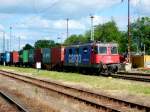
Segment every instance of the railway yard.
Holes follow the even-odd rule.
[[[0,0],[0,112],[150,112],[150,0],[76,0]]]
[[[25,112],[31,111],[32,112],[60,112],[75,112],[90,112],[112,111],[119,112],[150,112],[150,103],[148,99],[150,98],[150,85],[148,81],[144,82],[144,80],[138,80],[134,81],[134,79],[130,80],[128,78],[124,80],[126,78],[120,79],[113,77],[115,76],[109,77],[94,76],[90,76],[74,73],[66,73],[51,71],[40,70],[39,73],[37,70],[29,68],[5,67],[0,66],[0,78],[1,92],[11,97],[13,97],[14,101],[18,102],[21,107],[25,108]],[[148,77],[149,74],[144,74],[144,78]],[[129,77],[134,74],[128,73]],[[138,72],[134,77],[140,75]],[[19,108],[15,106],[16,110]],[[69,78],[68,75],[72,75]],[[119,74],[124,74],[120,72]]]

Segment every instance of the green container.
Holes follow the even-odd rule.
[[[28,50],[24,50],[23,53],[23,63],[28,63]]]
[[[51,49],[49,48],[43,48],[42,51],[42,60],[43,64],[50,64],[51,62]]]
[[[23,51],[20,51],[19,54],[19,62],[21,62],[22,64],[23,60]]]
[[[30,49],[29,52],[29,63],[34,63],[34,49]]]

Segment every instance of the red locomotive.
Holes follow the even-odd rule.
[[[68,46],[65,48],[65,55],[64,66],[75,68],[83,69],[87,71],[91,70],[92,71],[96,71],[100,73],[103,72],[117,72],[119,68],[120,64],[120,55],[118,53],[118,45],[114,43],[106,43],[95,42],[91,43],[78,45],[74,45]]]

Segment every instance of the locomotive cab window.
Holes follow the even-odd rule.
[[[118,51],[117,47],[111,47],[111,54],[117,54],[118,52]]]
[[[102,54],[107,54],[107,47],[99,47],[99,53]]]

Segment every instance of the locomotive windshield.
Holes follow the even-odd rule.
[[[99,54],[106,54],[107,52],[107,47],[99,47]]]
[[[117,54],[118,52],[118,50],[116,46],[112,46],[114,47],[111,47],[111,54]]]
[[[95,53],[93,54],[105,54],[109,53],[112,54],[118,54],[118,49],[117,45],[109,44],[102,44],[94,46],[91,47],[92,51],[93,52]]]
[[[100,47],[96,46],[95,45],[93,50],[95,54],[106,54],[107,52],[107,47],[102,46]]]

